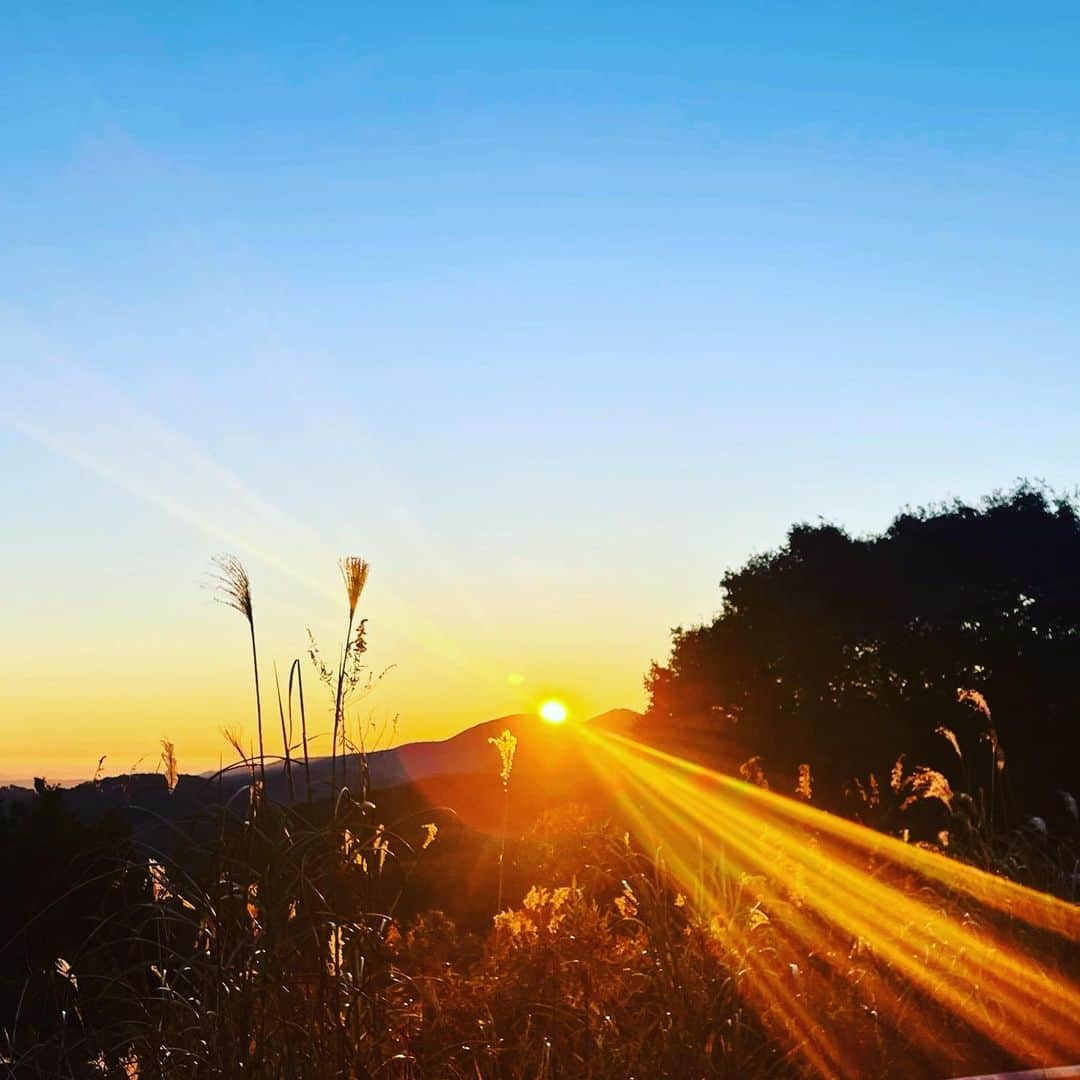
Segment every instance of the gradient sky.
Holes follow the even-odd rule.
[[[307,626],[331,649],[345,612],[335,557],[356,551],[374,565],[366,598],[373,665],[397,664],[366,706],[377,719],[399,714],[402,739],[437,736],[560,693],[578,713],[643,704],[642,673],[666,651],[669,627],[710,617],[724,569],[781,542],[790,522],[825,517],[859,531],[882,528],[899,505],[979,495],[1029,475],[1066,489],[1080,481],[1080,79],[1080,14],[1074,4],[567,3],[56,5],[5,3],[0,56],[0,775],[89,775],[101,753],[112,772],[155,759],[159,736],[172,737],[185,770],[217,763],[224,723],[253,726],[244,625],[203,587],[212,554],[234,550],[251,571],[266,677],[305,648]],[[330,710],[311,679],[312,711]]]

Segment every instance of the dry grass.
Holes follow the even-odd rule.
[[[381,821],[362,784],[355,794],[335,779],[327,800],[312,794],[303,680],[296,660],[278,709],[290,799],[278,805],[267,798],[265,745],[250,753],[235,730],[226,735],[240,759],[224,773],[246,775],[249,782],[200,819],[174,832],[169,853],[116,849],[68,892],[92,889],[94,926],[77,948],[27,971],[15,1014],[5,1018],[0,1052],[12,1077],[253,1077],[515,1080],[805,1076],[813,1074],[810,1040],[826,1037],[839,1045],[851,1076],[903,1077],[995,1069],[1014,1064],[955,1016],[932,1013],[937,1050],[931,1053],[915,1022],[930,1006],[866,943],[822,922],[778,860],[779,889],[729,867],[727,852],[701,850],[696,886],[681,893],[658,851],[642,851],[617,826],[595,827],[583,810],[549,816],[528,836],[498,850],[498,891],[484,887],[488,932],[470,935],[434,909],[406,921],[396,914],[418,864],[447,841],[431,821]],[[934,800],[951,811],[950,850],[976,863],[1076,899],[1076,857],[1029,830],[995,835],[978,797],[952,791],[940,775],[899,762],[883,787],[872,777],[857,786],[867,817]],[[347,630],[337,671],[317,668],[333,694],[334,754],[348,746],[343,705],[365,647],[354,617],[369,567],[354,558],[341,561],[348,602]],[[248,619],[257,677],[250,581],[236,560],[222,560],[223,599]],[[943,897],[941,915],[969,926],[1004,918],[975,910],[962,897]],[[492,741],[507,801],[517,739],[508,731]],[[462,854],[443,883],[444,894],[471,880],[477,865]],[[164,740],[162,761],[170,791],[177,781],[176,751]],[[304,799],[295,799],[292,771],[298,753],[306,780]],[[809,767],[798,772],[796,798],[813,800]],[[1075,971],[1077,948],[1058,944],[1057,963]],[[503,909],[503,862],[515,869],[509,908]],[[810,1027],[794,1030],[790,1024],[792,1002],[810,1017]],[[749,761],[744,775],[767,787],[759,760]],[[890,1014],[866,1005],[876,996],[893,1004]],[[794,948],[810,929],[816,948]]]
[[[1000,1068],[1013,1063],[954,1016],[934,1013],[937,1054],[929,1055],[915,1023],[928,1006],[871,947],[822,923],[816,951],[793,951],[791,929],[815,918],[793,878],[780,894],[752,875],[730,873],[721,850],[703,870],[700,894],[714,898],[706,911],[676,888],[659,853],[644,853],[612,829],[592,830],[577,818],[514,844],[509,856],[520,874],[531,866],[535,885],[492,921],[489,934],[467,935],[435,911],[404,922],[394,906],[416,863],[444,841],[430,823],[403,823],[393,831],[345,793],[335,804],[273,806],[255,782],[248,801],[224,804],[169,858],[130,859],[114,864],[93,934],[26,985],[25,1015],[51,1014],[52,1028],[15,1023],[6,1042],[13,1076],[301,1077],[479,1078],[483,1080],[533,1080],[537,1077],[763,1077],[812,1075],[801,1034],[788,1029],[777,989],[806,1004],[818,1030],[838,1042],[853,1076],[919,1076]],[[867,996],[896,994],[901,1005],[892,1018],[866,1007]],[[941,913],[955,920],[988,919],[958,900]]]

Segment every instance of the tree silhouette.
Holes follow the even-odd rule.
[[[1080,713],[1080,515],[1076,501],[1025,481],[1009,493],[988,496],[977,507],[961,503],[901,512],[883,534],[857,539],[832,524],[795,525],[782,549],[755,557],[722,578],[722,609],[711,624],[673,631],[673,647],[667,665],[654,665],[645,681],[650,695],[649,722],[657,729],[704,732],[725,742],[731,755],[761,755],[765,771],[794,775],[801,762],[812,764],[817,790],[834,801],[855,776],[886,777],[899,754],[942,769],[968,787],[984,787],[1003,764],[1012,808],[1039,809],[1080,778],[1077,718]],[[955,734],[959,755],[944,730]]]

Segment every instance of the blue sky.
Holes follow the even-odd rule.
[[[235,548],[265,591],[268,646],[284,664],[303,647],[303,625],[333,627],[333,554],[357,549],[375,563],[369,598],[375,660],[398,665],[372,707],[401,714],[405,737],[439,734],[556,691],[586,710],[641,702],[640,676],[674,624],[709,617],[724,568],[779,542],[791,521],[828,517],[859,531],[882,527],[899,505],[983,493],[1027,475],[1069,488],[1078,482],[1080,191],[1080,15],[1072,5],[640,4],[461,4],[451,5],[12,5],[0,49],[0,370],[9,391],[0,407],[0,497],[10,516],[0,540],[11,619],[0,630],[0,728],[15,758],[81,761],[106,743],[130,755],[168,733],[196,759],[216,755],[218,716],[242,707],[247,688],[235,628],[198,587],[210,553]],[[56,683],[53,635],[63,624],[68,674]],[[56,570],[75,555],[79,588]],[[66,737],[38,738],[40,720]]]

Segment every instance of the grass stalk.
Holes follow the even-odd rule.
[[[298,658],[293,661],[290,670],[288,688],[288,701],[290,728],[292,723],[292,704],[293,698],[292,691],[294,676],[297,684],[301,727],[301,743],[305,776],[306,796],[308,804],[312,801],[312,791],[306,713],[303,689],[301,664]]]
[[[280,691],[280,683],[276,661],[274,667],[274,675],[283,747],[284,765],[288,794],[290,805],[295,799],[291,756],[292,726],[291,712],[287,727],[284,707]]]

